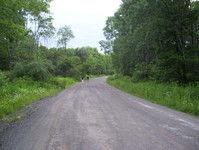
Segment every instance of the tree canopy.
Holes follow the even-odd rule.
[[[104,29],[104,34],[106,38],[106,41],[101,41],[101,46],[111,53],[115,67],[118,73],[130,76],[135,80],[144,79],[152,79],[163,82],[177,82],[181,84],[199,81],[199,38],[199,1],[181,0],[177,1],[165,0],[122,0],[122,4],[115,14],[107,19],[105,28]]]
[[[58,31],[57,34],[59,38],[58,41],[58,43],[59,45],[63,45],[65,48],[65,50],[68,43],[70,40],[71,39],[75,37],[70,27],[68,26],[63,26],[65,27],[61,27]]]
[[[0,4],[0,69],[6,72],[7,77],[11,79],[25,76],[31,78],[35,80],[47,80],[51,78],[51,76],[66,76],[79,77],[83,75],[87,75],[94,74],[92,75],[103,74],[109,74],[114,72],[112,65],[112,60],[110,56],[99,53],[96,48],[89,47],[85,47],[73,49],[66,48],[69,40],[75,37],[70,27],[66,25],[60,28],[59,28],[57,32],[52,22],[53,18],[49,10],[49,5],[52,0],[1,0]],[[53,36],[57,36],[58,40],[59,48],[48,48],[42,45],[43,41],[50,39]]]
[[[15,49],[20,45],[21,47],[22,43],[22,42],[27,41],[29,37],[30,38],[35,42],[35,46],[38,45],[39,39],[42,36],[46,36],[52,33],[53,31],[52,22],[52,17],[50,17],[49,4],[52,0],[37,0],[39,1],[31,0],[11,0],[1,0],[0,3],[0,14],[1,18],[0,19],[0,69],[6,69],[11,68],[14,62],[18,59],[18,55],[21,51]],[[34,25],[34,30],[30,28],[30,24]]]

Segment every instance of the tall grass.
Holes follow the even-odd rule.
[[[142,82],[136,83],[132,81],[130,77],[122,77],[118,78],[114,76],[110,76],[107,81],[109,84],[133,95],[146,99],[154,103],[158,104],[174,109],[194,115],[199,116],[199,84],[198,84],[194,86],[190,85],[185,87],[181,87],[176,84],[156,83],[151,81],[149,82]]]
[[[2,118],[7,115],[14,112],[27,105],[34,102],[44,98],[48,96],[50,96],[54,95],[61,90],[70,86],[71,86],[76,83],[76,80],[71,78],[54,78],[47,82],[43,82],[35,81],[29,78],[19,78],[9,82],[7,82],[0,86],[0,118]]]

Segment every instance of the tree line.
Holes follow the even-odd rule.
[[[181,0],[122,0],[120,7],[115,14],[107,19],[105,28],[103,29],[106,40],[100,41],[100,44],[105,53],[110,53],[112,57],[114,66],[117,72],[118,73],[123,75],[132,77],[135,81],[142,80],[155,80],[161,82],[176,82],[180,84],[184,84],[192,82],[199,82],[199,1]]]
[[[75,48],[77,49],[71,48],[72,49],[67,48],[67,44],[71,39],[75,37],[70,27],[66,26],[62,27],[57,31],[56,30],[52,23],[53,19],[49,10],[51,0],[1,0],[0,3],[0,62],[0,69],[11,79],[27,76],[35,80],[48,80],[51,76],[78,77],[91,74],[95,75],[100,74],[109,74],[114,72],[112,65],[112,59],[109,55],[105,55],[98,52],[96,48],[89,47]],[[56,41],[60,48],[48,48],[42,45],[42,41],[46,41],[50,40],[53,36],[57,36],[58,40]]]

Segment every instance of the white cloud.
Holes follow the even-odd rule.
[[[54,25],[57,29],[65,25],[66,25],[70,26],[75,35],[75,39],[71,40],[68,45],[69,47],[73,47],[73,48],[77,47],[88,46],[96,47],[100,48],[98,42],[103,39],[104,39],[102,30],[105,26],[105,22],[108,16],[112,16],[117,10],[118,9],[120,4],[121,4],[121,0],[55,0],[51,3],[51,7],[50,9],[53,14],[54,21]]]

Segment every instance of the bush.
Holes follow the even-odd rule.
[[[54,70],[53,64],[49,62],[44,60],[34,60],[26,64],[21,62],[16,62],[11,72],[10,73],[9,77],[12,79],[17,78],[24,77],[24,76],[32,78],[34,80],[44,81],[48,80],[51,76],[51,74]]]
[[[7,82],[8,80],[4,72],[0,71],[0,86],[1,86]]]
[[[24,63],[20,62],[16,62],[11,72],[10,73],[9,77],[12,79],[25,76],[25,75],[27,71],[26,72],[26,67]]]
[[[31,77],[33,80],[39,80],[41,81],[48,80],[50,76],[50,72],[48,70],[48,66],[42,62],[38,61],[34,61],[32,62],[27,65],[27,76]]]

